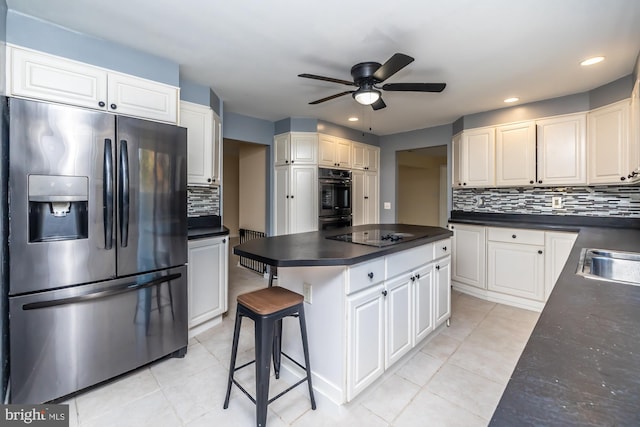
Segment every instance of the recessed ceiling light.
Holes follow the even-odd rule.
[[[589,58],[581,62],[580,65],[585,66],[596,64],[603,61],[605,58],[601,56],[597,56],[595,57]]]
[[[353,122],[355,122],[359,120],[359,118],[357,117],[350,117],[349,116],[348,121]]]
[[[517,97],[512,97],[505,99],[504,102],[507,103],[512,103],[517,101],[520,99]]]

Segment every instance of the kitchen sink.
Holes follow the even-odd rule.
[[[580,260],[576,274],[588,278],[636,285],[640,286],[640,253],[632,252],[615,251],[604,249],[584,248],[581,252]]]

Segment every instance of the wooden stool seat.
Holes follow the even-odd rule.
[[[260,315],[268,315],[297,305],[303,302],[303,296],[299,294],[282,287],[270,287],[239,295],[237,298],[237,302],[254,312]]]

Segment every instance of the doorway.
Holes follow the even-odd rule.
[[[447,145],[400,151],[396,152],[397,180],[397,219],[398,223],[445,227],[448,219],[447,202]]]

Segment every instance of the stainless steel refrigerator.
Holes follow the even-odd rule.
[[[12,403],[39,403],[54,400],[136,368],[169,354],[183,355],[187,345],[187,321],[186,128],[70,107],[10,98],[9,103],[9,293],[10,386]]]

